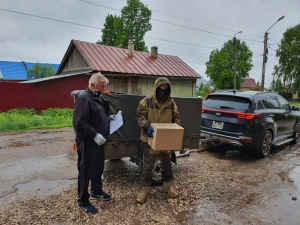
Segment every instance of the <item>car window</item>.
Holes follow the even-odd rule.
[[[257,109],[265,109],[264,105],[261,100],[259,100],[256,105],[257,105]]]
[[[210,95],[203,103],[203,107],[207,107],[219,109],[223,108],[224,109],[226,105],[227,107],[232,109],[245,110],[251,108],[252,105],[250,99],[246,98],[233,96],[219,95]]]
[[[275,96],[271,96],[267,97],[263,99],[262,98],[263,105],[264,103],[265,108],[272,109],[278,109],[280,108],[277,100]]]
[[[290,110],[290,106],[288,102],[289,101],[287,101],[283,98],[281,96],[277,96],[277,98],[280,104],[281,108],[288,110]]]

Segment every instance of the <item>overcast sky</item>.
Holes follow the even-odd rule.
[[[246,42],[253,54],[253,67],[249,74],[257,82],[261,82],[263,44],[264,34],[280,17],[285,16],[285,18],[274,25],[269,31],[269,54],[266,68],[265,87],[269,87],[272,77],[273,68],[278,62],[275,56],[275,52],[285,30],[300,23],[300,0],[162,0],[141,0],[152,12],[152,30],[146,33],[145,41],[150,51],[151,46],[157,46],[159,54],[173,55],[179,57],[205,79],[209,80],[205,72],[206,68],[205,63],[213,49],[220,49],[226,41],[233,38],[234,34],[240,31],[243,32],[235,37]],[[17,61],[51,63],[60,64],[63,57],[72,39],[90,42],[94,43],[100,39],[102,34],[101,29],[108,14],[121,15],[120,11],[126,4],[126,0],[10,0],[1,0],[0,9],[0,60],[7,61]]]

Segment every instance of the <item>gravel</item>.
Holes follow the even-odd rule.
[[[129,167],[108,171],[104,173],[104,190],[113,196],[113,200],[105,202],[98,200],[92,200],[92,202],[99,210],[98,214],[90,215],[78,209],[76,201],[77,191],[77,186],[73,184],[59,194],[44,198],[36,197],[30,199],[26,201],[20,201],[2,212],[0,216],[0,224],[81,224],[85,223],[94,224],[173,224],[182,224],[188,214],[196,211],[199,204],[199,199],[203,199],[212,200],[223,195],[224,192],[218,189],[218,183],[223,181],[223,168],[229,166],[230,162],[226,161],[222,161],[210,156],[211,153],[205,152],[192,152],[189,156],[177,158],[177,164],[173,164],[173,168],[175,179],[173,183],[174,187],[180,192],[179,196],[175,198],[170,198],[167,194],[159,192],[156,187],[152,188],[144,204],[138,204],[135,200],[136,196],[140,189],[139,184],[139,168],[135,167]]]
[[[59,193],[48,197],[35,197],[28,200],[20,200],[7,208],[0,210],[0,224],[45,224],[49,225],[60,224],[88,224],[127,225],[158,224],[162,225],[197,224],[213,225],[222,224],[229,224],[233,225],[242,224],[287,224],[289,217],[282,213],[284,205],[280,207],[280,202],[275,202],[277,195],[290,186],[277,175],[282,171],[289,171],[298,161],[298,152],[299,146],[295,146],[294,150],[287,146],[287,147],[265,159],[258,159],[252,155],[231,151],[226,154],[221,151],[215,151],[211,149],[207,151],[192,152],[186,156],[177,158],[177,164],[173,164],[174,178],[173,186],[179,191],[179,196],[171,199],[167,194],[159,192],[156,187],[152,187],[150,192],[144,204],[138,204],[135,199],[140,189],[139,184],[139,168],[133,164],[122,168],[109,170],[104,173],[104,191],[111,194],[113,199],[106,202],[99,200],[90,200],[100,211],[96,214],[88,214],[78,209],[76,200],[77,192],[76,179],[71,180],[72,184]],[[291,199],[296,195],[288,196],[288,201],[297,202]]]

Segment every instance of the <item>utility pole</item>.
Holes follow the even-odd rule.
[[[264,46],[263,57],[262,74],[261,85],[261,89],[259,90],[264,91],[264,87],[265,73],[265,66],[267,65],[265,65],[267,61],[267,55],[268,51],[267,47],[268,31],[271,28],[278,22],[284,18],[286,16],[283,16],[279,18],[265,33],[264,40]]]
[[[267,65],[265,65],[267,61],[267,44],[268,34],[266,31],[264,38],[264,43],[263,58],[262,73],[261,85],[261,89],[259,90],[264,91],[264,87],[265,71],[265,66]]]
[[[239,33],[243,33],[241,32],[243,31],[239,31],[238,33],[234,34],[233,42],[234,48],[234,90],[236,90],[236,39],[235,35]]]
[[[233,39],[234,49],[234,90],[236,90],[236,39],[235,35]]]

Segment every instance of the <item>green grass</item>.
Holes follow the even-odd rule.
[[[295,106],[300,107],[300,102],[296,100],[290,100],[289,103],[291,106]]]
[[[4,113],[0,113],[0,132],[8,132],[23,131],[35,129],[52,128],[57,128],[68,127],[72,126],[72,121],[73,109],[66,108],[62,109],[55,108],[51,108],[44,110],[38,113],[33,109],[20,108],[22,109],[13,109],[8,111]]]
[[[73,109],[65,108],[62,109],[58,108],[51,108],[44,110],[38,113],[33,109],[20,108],[22,109],[12,109],[7,112],[3,113],[0,112],[0,133],[7,132],[23,131],[35,129],[56,128],[71,127],[72,123]],[[300,102],[295,100],[290,100],[289,102],[291,106],[296,106],[300,107]]]

